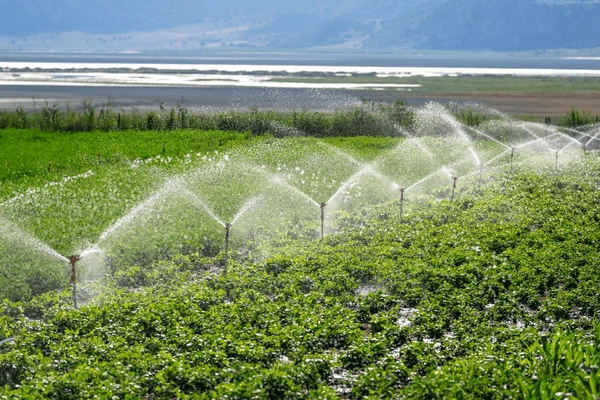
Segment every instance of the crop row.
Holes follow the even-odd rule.
[[[0,318],[0,337],[16,337],[0,349],[0,393],[7,398],[21,397],[72,398],[88,397],[219,398],[518,398],[595,397],[600,389],[597,366],[600,359],[600,327],[595,317],[600,307],[598,264],[600,228],[598,180],[600,167],[595,159],[560,171],[507,173],[495,177],[483,186],[464,193],[453,204],[447,201],[409,204],[401,218],[396,201],[341,214],[338,233],[319,241],[278,240],[262,242],[259,246],[272,247],[268,258],[252,262],[244,258],[231,264],[227,274],[214,273],[215,261],[195,252],[122,269],[104,281],[86,286],[80,295],[89,302],[79,310],[71,310],[68,291],[49,293],[26,303],[3,302]]]

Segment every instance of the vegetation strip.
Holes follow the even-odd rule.
[[[25,195],[0,207],[0,337],[15,340],[0,343],[0,397],[7,398],[376,398],[594,398],[600,391],[599,267],[600,173],[595,126],[562,131],[555,127],[472,113],[473,124],[462,124],[458,114],[436,105],[415,112],[402,137],[275,137],[270,134],[194,130],[54,133],[32,130],[5,130],[0,133],[12,146],[7,163],[13,172],[3,180]],[[35,155],[46,147],[49,160],[63,167],[57,175],[19,160],[19,151]],[[79,256],[76,291],[69,286],[68,258]],[[94,171],[85,178],[51,186],[63,172],[71,177],[88,170]],[[80,159],[58,150],[69,140],[82,151]],[[368,121],[388,124],[379,111],[368,115]],[[98,145],[104,148],[100,163],[95,153]],[[223,248],[226,233],[230,248],[227,256]],[[321,220],[326,230],[320,240]],[[31,146],[38,140],[47,146]]]

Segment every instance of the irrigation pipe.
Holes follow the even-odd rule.
[[[15,339],[13,336],[12,338],[8,338],[0,341],[0,345],[14,341]]]

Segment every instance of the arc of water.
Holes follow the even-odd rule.
[[[460,178],[461,180],[475,176],[480,174],[480,171],[475,171],[465,175],[461,176]],[[504,165],[502,163],[501,165],[495,166],[487,169],[487,171],[488,173],[494,171],[499,170],[499,169],[504,167]]]
[[[95,245],[91,247],[87,249],[86,249],[80,253],[80,257],[83,258],[89,256],[93,254],[99,253],[103,253],[103,250],[97,247],[97,245]]]
[[[461,180],[469,178],[476,175],[478,176],[482,173],[479,171],[474,171],[476,172],[472,172],[466,175],[461,176],[460,178]]]
[[[479,158],[473,148],[471,140],[462,128],[462,125],[454,118],[446,113],[441,115],[442,119],[446,120],[455,130],[466,144],[467,144],[469,149],[471,153],[474,157],[475,162],[479,165],[481,164]]]
[[[526,147],[534,143],[539,142],[544,140],[542,138],[538,138],[533,140],[522,144],[515,147],[514,148],[515,150],[520,149],[524,147]],[[547,144],[546,142],[546,147],[548,147]]]
[[[563,136],[569,139],[573,142],[574,142],[578,145],[582,145],[583,144],[573,138],[560,132],[555,132],[551,134],[539,139],[545,142],[547,147],[552,151],[560,151],[568,146],[572,144],[573,143],[569,143],[557,149],[555,149],[551,148],[548,143],[547,140],[556,136]]]
[[[533,136],[543,141],[549,149],[553,150],[557,150],[556,149],[552,149],[547,141],[547,139],[551,138],[555,136],[561,136],[576,144],[580,146],[582,145],[582,143],[575,139],[559,131],[555,130],[554,129],[553,133],[544,137],[541,137],[535,134],[528,128],[528,124],[532,124],[530,123],[522,123],[520,126],[528,133]],[[548,130],[548,128],[544,126],[543,128],[547,130]],[[562,148],[566,147],[568,146],[562,146],[564,147]]]
[[[478,166],[482,164],[478,156],[472,147],[469,147],[469,150],[472,154]]]
[[[444,166],[442,166],[441,169],[443,171],[450,177],[453,177],[454,176],[451,172],[448,167]]]
[[[258,168],[254,166],[249,166],[250,169],[266,177],[266,179],[273,183],[284,187],[291,190],[307,200],[318,207],[320,207],[319,203],[312,198],[307,194],[298,188],[288,183],[280,176],[264,169]]]
[[[572,142],[568,144],[559,149],[559,151],[569,146],[569,145],[574,143],[575,144],[579,146],[583,146],[581,145],[583,144],[574,138],[559,131],[557,131],[556,134],[561,136],[571,141]]]
[[[592,137],[594,136],[587,133],[579,131],[578,130],[566,127],[565,127],[560,128],[564,130],[578,135],[581,137]]]
[[[153,205],[158,201],[165,195],[173,189],[165,185],[163,188],[156,192],[151,196],[131,209],[127,214],[120,218],[113,224],[102,233],[99,238],[97,242],[93,247],[97,247],[98,245],[120,229],[122,227],[133,221],[136,216],[147,208]]]
[[[588,133],[571,128],[567,127],[562,127],[561,129],[577,134],[581,135],[582,136],[591,137],[595,136]],[[580,127],[583,128],[594,128],[598,125],[592,124],[588,125],[587,125]]]
[[[280,185],[296,193],[307,200],[311,203],[315,205],[316,207],[320,207],[320,204],[312,198],[307,194],[296,187],[286,182],[282,179],[276,176],[272,176],[272,180],[275,184]]]
[[[418,148],[426,154],[431,161],[435,161],[435,158],[433,154],[428,148],[425,144],[423,144],[421,140],[413,135],[406,131],[402,130],[402,133],[409,138],[415,141],[416,144]],[[404,142],[400,142],[392,151],[397,151],[403,148]]]
[[[4,219],[0,219],[0,234],[6,236],[13,235],[26,245],[60,260],[69,263],[68,259],[60,254],[48,245],[39,239],[27,233],[13,223]]]
[[[369,173],[374,175],[381,179],[383,179],[388,182],[393,186],[393,182],[390,179],[374,170],[373,169],[371,164],[367,164],[362,168],[345,181],[338,189],[330,198],[326,203],[330,203],[352,183],[359,177],[364,174]]]
[[[597,131],[599,132],[597,132],[592,136],[590,140],[586,142],[586,146],[594,140],[599,140],[598,135],[600,135],[600,130]]]
[[[491,140],[501,145],[507,149],[511,149],[509,148],[511,147],[504,143],[489,135],[488,135],[481,131],[472,127],[467,126],[467,130],[468,129],[474,132]]]
[[[529,134],[537,139],[537,140],[542,141],[543,141],[546,146],[547,147],[549,148],[550,147],[548,143],[546,142],[545,138],[543,138],[533,133],[524,123],[518,125]]]
[[[499,158],[500,158],[513,150],[513,148],[509,148],[497,155],[482,165],[484,167],[485,167]],[[479,172],[474,172],[477,173]]]
[[[567,144],[559,148],[558,148],[557,152],[559,152],[565,149],[573,144],[574,143],[567,143]],[[578,142],[576,143],[580,146],[582,146],[584,145]]]
[[[197,195],[188,189],[184,187],[180,187],[181,192],[194,201],[194,203],[209,214],[216,221],[224,227],[226,226],[226,225]]]
[[[330,150],[332,150],[347,159],[351,162],[356,165],[360,165],[364,164],[346,152],[337,147],[324,142],[321,140],[317,140],[318,145],[323,146]]]
[[[448,173],[448,171],[445,167],[441,167],[441,168],[437,170],[423,178],[407,187],[404,192],[406,192],[413,188],[418,186],[423,183],[435,176],[443,172],[451,176],[452,175]]]
[[[231,225],[232,225],[243,215],[250,209],[255,205],[262,201],[263,197],[264,196],[260,195],[252,198],[245,202],[236,214],[232,220],[230,224]]]

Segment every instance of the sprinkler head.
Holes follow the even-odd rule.
[[[227,231],[228,233],[231,227],[231,224],[230,223],[226,223],[225,226],[226,233]]]
[[[321,202],[320,204],[321,216],[322,221],[324,218],[324,209],[327,204],[326,202]]]
[[[324,237],[324,219],[325,221],[324,207],[328,204],[325,202],[321,202],[319,206],[320,206],[321,214],[321,241]]]
[[[82,257],[79,255],[70,255],[68,258],[70,264],[74,267],[76,262],[80,261]]]
[[[453,187],[456,188],[456,184],[458,179],[458,177],[452,177],[453,181]]]
[[[76,272],[75,265],[80,259],[81,261],[81,256],[79,255],[72,255],[68,257],[69,263],[70,263],[72,268],[71,271],[71,284],[75,284],[76,280]]]

